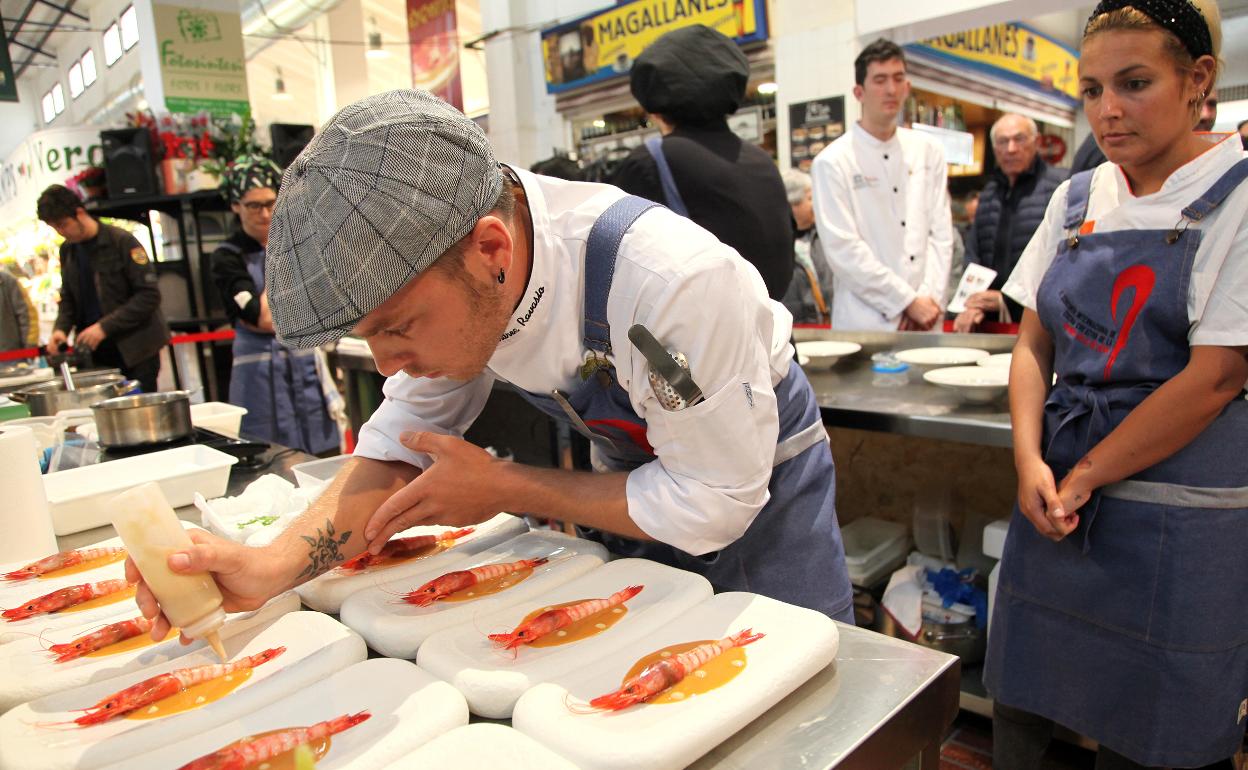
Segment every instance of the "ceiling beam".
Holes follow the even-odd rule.
[[[57,15],[52,21],[53,26],[46,28],[38,40],[34,45],[35,48],[41,48],[46,44],[52,33],[55,29],[55,25],[60,23],[68,13],[72,13],[71,9],[74,4],[75,0],[66,0],[65,6],[53,6],[57,11]],[[31,66],[31,58],[30,56],[15,69],[14,77],[19,79],[28,67]]]
[[[30,45],[19,40],[10,40],[8,44],[18,46],[27,50],[35,54],[40,54],[46,56],[55,61],[57,56],[38,47]]]
[[[38,0],[36,1],[59,11],[63,14],[72,16],[82,21],[89,21],[89,17],[75,11],[71,10],[72,2],[67,5],[62,5],[55,3],[50,0]]]
[[[14,26],[8,30],[8,36],[10,40],[14,39],[20,30],[21,26],[27,22],[29,15],[37,0],[28,0],[27,5],[17,17]]]

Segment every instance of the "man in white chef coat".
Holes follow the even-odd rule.
[[[898,45],[880,38],[863,50],[856,60],[854,94],[862,105],[862,119],[817,155],[811,167],[817,228],[835,279],[831,328],[850,330],[931,330],[943,316],[942,300],[950,274],[953,236],[944,152],[936,143],[914,131],[898,127],[898,117],[909,91],[904,54]]]
[[[653,559],[704,575],[717,589],[753,591],[852,622],[852,598],[835,511],[834,469],[814,394],[792,355],[790,313],[769,298],[758,270],[690,220],[611,186],[546,178],[496,163],[483,132],[458,111],[424,91],[391,91],[350,105],[333,118],[285,172],[270,231],[266,272],[274,326],[283,344],[306,348],[351,334],[365,338],[385,382],[385,400],[361,431],[354,457],[318,501],[262,554],[201,534],[191,551],[170,557],[171,568],[213,571],[227,596],[227,609],[246,609],[416,525],[471,526],[504,511],[529,512],[571,522],[618,554]],[[596,473],[531,467],[499,460],[461,438],[500,382],[593,441]],[[650,379],[651,362],[628,337],[640,323],[667,349],[682,353],[705,399],[663,400]],[[157,606],[144,588],[139,604],[150,617]]]

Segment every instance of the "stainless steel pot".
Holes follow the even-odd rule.
[[[958,656],[964,665],[974,664],[983,660],[986,652],[986,629],[977,628],[972,618],[971,620],[945,623],[928,620],[924,621],[917,643],[944,652]]]
[[[67,409],[85,408],[99,401],[132,392],[138,389],[139,383],[134,380],[127,380],[119,374],[74,377],[75,391],[69,391],[61,380],[45,382],[19,389],[9,394],[9,398],[26,404],[34,416],[54,416],[57,412]]]
[[[106,447],[127,447],[160,443],[184,437],[193,432],[188,391],[172,391],[122,396],[99,401],[91,405],[100,444]]]

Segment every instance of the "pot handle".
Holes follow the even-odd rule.
[[[20,391],[17,391],[6,394],[9,399],[18,403],[26,403],[28,396],[26,393]]]

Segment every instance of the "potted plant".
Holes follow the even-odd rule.
[[[66,181],[66,186],[77,194],[85,202],[98,199],[107,198],[105,169],[97,166],[91,166],[70,177]]]

